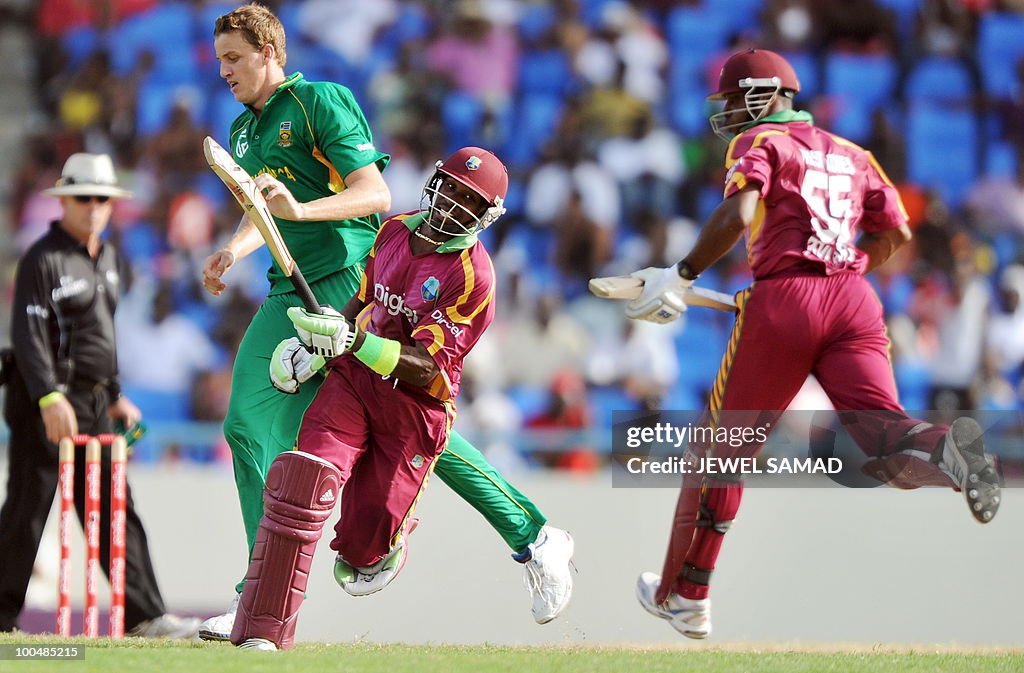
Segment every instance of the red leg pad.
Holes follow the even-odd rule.
[[[724,538],[724,532],[735,517],[742,499],[743,487],[742,483],[729,483],[709,481],[703,495],[702,501],[705,510],[711,519],[703,521],[698,525],[684,563],[709,573],[714,570]],[[709,590],[708,584],[687,580],[677,575],[674,591],[688,599],[702,599],[707,597]]]
[[[333,511],[341,486],[341,474],[331,463],[307,453],[289,450],[275,459],[268,472],[264,494],[264,515],[261,521],[231,637],[231,642],[237,645],[250,638],[263,638],[277,644],[281,650],[293,647],[298,612],[303,600],[315,548],[325,523]]]

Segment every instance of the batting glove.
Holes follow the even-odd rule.
[[[638,278],[644,281],[644,288],[641,296],[627,304],[625,311],[627,317],[636,320],[643,320],[659,324],[669,323],[679,318],[687,309],[684,297],[686,290],[693,285],[693,281],[684,279],[679,276],[676,264],[665,268],[651,267],[629,274],[634,278]]]
[[[310,347],[312,346],[312,335],[309,330],[301,328],[297,325],[294,325],[299,338],[305,346]],[[335,316],[340,316],[340,313],[330,305],[321,305],[321,309],[324,315]]]
[[[270,368],[270,378],[273,386],[280,391],[289,394],[298,394],[300,384],[311,378],[325,363],[324,358],[309,352],[295,336],[282,341],[276,347],[271,359]]]
[[[286,313],[300,335],[308,334],[313,353],[327,359],[341,355],[350,349],[358,331],[343,315],[324,314],[320,315],[312,314],[299,307],[290,307]]]

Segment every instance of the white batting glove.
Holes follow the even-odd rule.
[[[286,313],[300,335],[308,334],[313,353],[327,359],[341,355],[350,349],[358,331],[344,316],[336,313],[320,315],[312,314],[299,307],[290,307]]]
[[[305,346],[312,346],[312,334],[309,330],[301,328],[297,325],[294,326],[299,338]],[[342,315],[334,308],[328,305],[321,305],[321,309],[325,315],[336,316]]]
[[[279,342],[272,356],[270,366],[270,378],[273,386],[280,391],[289,394],[298,394],[300,384],[311,378],[325,363],[324,358],[309,352],[300,342],[298,338],[294,337]]]
[[[676,264],[665,268],[651,267],[632,273],[631,277],[638,278],[644,281],[644,288],[641,296],[627,304],[624,312],[629,319],[643,320],[659,324],[669,323],[677,319],[688,309],[683,298],[686,290],[693,285],[693,281],[684,279],[679,276]]]

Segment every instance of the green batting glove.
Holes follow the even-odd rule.
[[[300,335],[309,335],[311,348],[313,353],[327,359],[341,355],[350,349],[357,333],[355,326],[348,321],[344,316],[327,314],[321,315],[312,314],[300,307],[290,307],[286,313]]]

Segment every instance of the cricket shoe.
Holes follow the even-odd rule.
[[[250,638],[237,645],[239,649],[262,651],[278,651],[278,648],[276,644],[269,640],[261,638]]]
[[[407,558],[407,547],[404,537],[392,551],[373,565],[364,567],[355,567],[348,563],[340,554],[336,557],[334,569],[334,577],[337,582],[346,593],[353,596],[365,596],[381,591],[396,578],[403,568]]]
[[[233,627],[237,610],[241,595],[236,593],[227,612],[207,619],[199,625],[198,634],[200,639],[208,641],[229,641]]]
[[[183,618],[168,613],[155,618],[144,621],[138,624],[126,634],[130,637],[179,639],[192,639],[197,636],[200,620],[196,618]]]
[[[688,599],[672,592],[666,601],[660,604],[654,602],[661,580],[660,576],[650,572],[644,572],[639,576],[636,586],[636,595],[641,605],[651,614],[669,622],[672,627],[684,636],[695,639],[704,639],[711,634],[710,599]]]
[[[545,624],[555,619],[565,610],[571,600],[573,585],[572,566],[572,558],[574,551],[574,542],[572,536],[566,531],[550,526],[543,526],[536,539],[522,553],[512,555],[514,559],[524,564],[524,581],[532,597],[532,614],[537,624]]]
[[[967,417],[960,417],[952,423],[945,438],[940,466],[954,481],[963,493],[972,514],[980,523],[989,523],[997,513],[1001,500],[1000,477],[993,458],[984,452],[983,430],[974,419]]]

